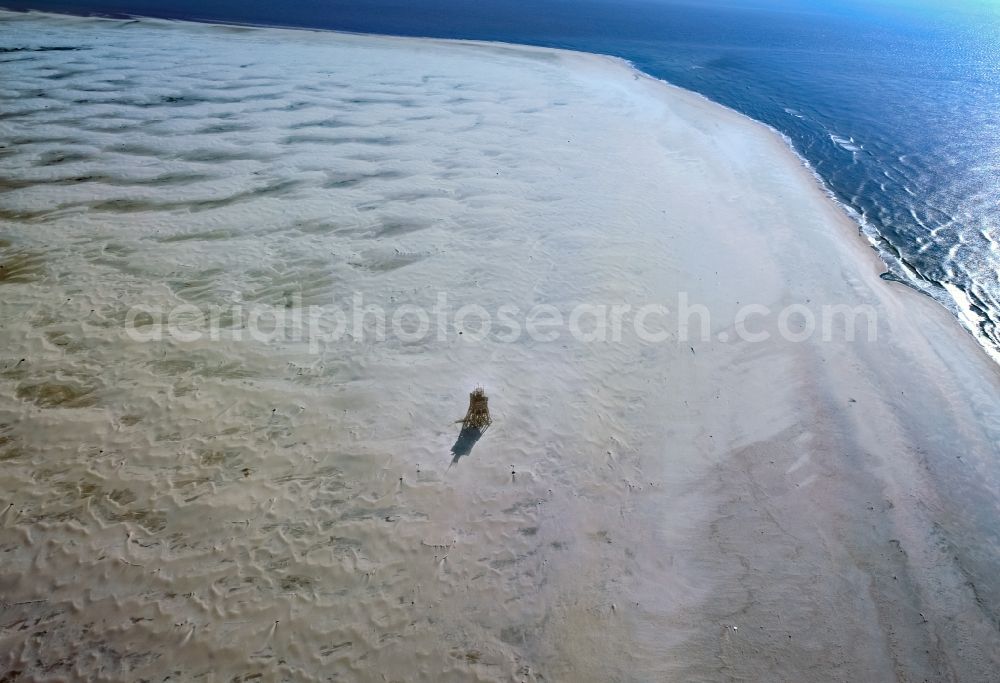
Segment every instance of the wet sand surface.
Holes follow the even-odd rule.
[[[947,312],[903,287],[880,281],[875,257],[776,134],[730,111],[645,77],[610,59],[530,48],[272,30],[3,14],[0,112],[0,666],[6,680],[711,681],[988,681],[1000,667],[1000,379],[996,368]],[[711,311],[710,336],[686,340],[668,315],[661,341],[644,340],[627,324],[620,341],[587,341],[558,330],[557,340],[477,338],[475,316],[419,339],[390,334],[379,342],[373,324],[330,342],[243,334],[232,307],[323,313],[322,331],[354,297],[392,312],[410,304],[431,310],[444,292],[448,308],[551,305],[566,313],[579,304],[675,307],[680,293]],[[745,304],[870,306],[877,314],[877,340],[824,339],[745,341],[735,332],[735,313]],[[135,306],[154,311],[221,309],[219,338],[157,339]],[[450,453],[475,384],[486,386],[495,423],[457,463]]]

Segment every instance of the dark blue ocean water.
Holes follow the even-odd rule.
[[[929,294],[951,308],[999,359],[1000,343],[1000,3],[982,0],[937,3],[915,0],[349,0],[0,0],[0,5],[87,14],[133,14],[184,19],[311,27],[404,35],[480,39],[569,48],[624,57],[649,74],[691,89],[783,131],[839,200],[852,210],[887,263],[888,277],[895,277]]]

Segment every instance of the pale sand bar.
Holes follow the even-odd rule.
[[[880,265],[853,225],[775,133],[721,106],[638,74],[609,58],[532,48],[302,32],[2,15],[4,46],[87,48],[4,53],[0,227],[0,488],[0,669],[34,679],[207,680],[510,681],[988,681],[1000,670],[1000,378],[997,368],[945,310],[914,292],[879,279]],[[711,311],[711,337],[681,342],[674,317],[665,342],[642,341],[628,324],[619,342],[499,340],[472,341],[448,323],[444,340],[337,341],[312,350],[305,340],[136,341],[126,334],[129,308],[255,304],[334,311],[356,292],[371,304],[433,306],[442,291],[452,313],[464,304],[498,307],[676,304],[681,293]],[[873,306],[878,340],[845,342],[843,328],[799,342],[739,340],[733,317],[745,305]],[[485,385],[496,422],[468,455],[452,466],[450,452],[470,389]]]

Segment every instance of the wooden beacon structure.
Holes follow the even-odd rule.
[[[469,407],[466,415],[463,419],[458,421],[462,424],[463,429],[476,429],[483,432],[493,423],[489,412],[488,403],[488,399],[482,386],[477,386],[475,390],[470,393],[470,398]]]

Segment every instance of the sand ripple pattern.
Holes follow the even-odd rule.
[[[437,290],[451,291],[455,308],[467,303],[551,301],[553,253],[576,253],[583,274],[592,255],[569,234],[547,235],[552,220],[584,225],[591,208],[542,188],[559,167],[570,185],[587,170],[572,146],[552,147],[564,135],[555,92],[590,97],[544,54],[461,48],[295,32],[3,15],[0,109],[0,349],[0,667],[29,677],[104,680],[529,680],[536,676],[531,644],[548,616],[542,587],[555,576],[547,571],[574,542],[605,552],[608,534],[572,540],[543,512],[560,496],[564,512],[589,491],[566,482],[606,466],[618,427],[600,400],[571,406],[557,422],[543,425],[530,411],[504,410],[516,392],[522,406],[541,405],[554,389],[572,396],[594,380],[576,370],[562,347],[470,346],[454,338],[424,346],[346,342],[313,356],[303,344],[235,340],[139,343],[124,335],[130,306],[330,305],[358,290],[372,302],[432,304]],[[494,391],[498,424],[467,461],[448,470],[455,421],[476,381]],[[610,478],[623,491],[621,463]],[[533,372],[544,355],[551,373]],[[614,110],[614,97],[592,105]]]

